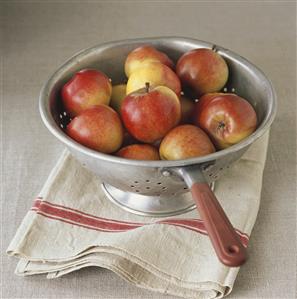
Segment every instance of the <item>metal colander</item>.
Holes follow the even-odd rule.
[[[43,120],[48,129],[63,143],[83,166],[92,171],[101,178],[105,192],[111,200],[125,209],[138,214],[163,217],[182,213],[195,208],[195,201],[215,249],[221,261],[230,266],[237,266],[245,260],[245,252],[238,240],[231,225],[208,186],[222,175],[225,169],[229,167],[231,163],[239,159],[251,144],[268,130],[275,116],[276,110],[276,97],[271,83],[259,69],[245,59],[231,51],[207,42],[187,38],[173,37],[163,37],[161,38],[136,39],[108,43],[84,50],[72,57],[53,74],[42,89],[40,96],[40,112]],[[215,49],[227,62],[230,73],[227,85],[223,88],[225,92],[234,92],[250,101],[256,111],[258,120],[258,128],[254,133],[239,143],[228,148],[206,156],[176,161],[146,161],[130,160],[97,152],[76,142],[65,134],[64,130],[70,119],[60,102],[60,89],[75,72],[85,68],[96,68],[109,76],[114,84],[119,84],[126,80],[124,72],[124,62],[129,52],[139,46],[150,44],[163,51],[176,62],[182,54],[192,49],[203,48]],[[204,213],[206,209],[210,209],[208,216]],[[207,205],[200,204],[203,200]]]

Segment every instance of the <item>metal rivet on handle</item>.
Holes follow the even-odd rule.
[[[163,170],[165,171],[162,171],[162,175],[166,177],[168,177],[172,174],[167,170]]]
[[[203,171],[209,171],[215,166],[212,164],[204,166],[203,167]]]

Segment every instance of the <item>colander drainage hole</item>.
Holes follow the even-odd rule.
[[[163,183],[159,182],[156,184],[160,185]]]
[[[149,190],[150,188],[151,187],[147,187],[145,188]]]
[[[136,187],[134,185],[130,185],[131,189],[132,188]]]
[[[59,116],[62,120],[63,116],[61,113]]]
[[[138,193],[141,191],[138,190],[134,190]]]
[[[138,181],[134,181],[135,184],[138,184]]]
[[[146,180],[147,183],[151,182],[149,181],[151,180]]]
[[[64,128],[63,124],[60,124],[60,127],[63,128]]]
[[[166,190],[168,188],[164,186],[164,187],[161,188],[164,190]]]
[[[188,188],[186,187],[182,188],[185,190],[188,190]]]

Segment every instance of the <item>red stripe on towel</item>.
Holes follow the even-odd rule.
[[[159,224],[172,225],[184,228],[206,235],[208,234],[201,219],[189,219],[171,218],[158,221],[151,223],[139,223],[104,218],[93,215],[74,209],[64,206],[51,203],[40,198],[37,198],[31,210],[42,216],[74,225],[99,231],[110,232],[123,232],[150,225]],[[248,235],[236,229],[236,231],[243,244],[246,248],[249,240]]]

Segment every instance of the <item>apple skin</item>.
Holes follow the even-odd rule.
[[[123,101],[121,108],[121,114],[125,127],[134,138],[145,143],[153,143],[165,136],[167,132],[179,123],[181,115],[181,108],[179,99],[175,93],[170,89],[164,86],[159,86],[155,88],[145,88],[141,89],[136,92],[128,94]]]
[[[126,84],[120,84],[118,85],[112,86],[112,92],[110,101],[110,105],[116,112],[120,113],[120,110],[122,102],[126,95]]]
[[[125,72],[128,79],[130,75],[138,68],[150,63],[154,62],[158,62],[163,64],[173,69],[174,65],[171,59],[164,53],[158,50],[151,46],[147,45],[145,45],[137,48],[130,52],[127,57],[125,63]]]
[[[108,77],[103,73],[99,71],[91,69],[85,69],[76,73],[63,87],[61,93],[63,105],[72,118],[73,117],[79,114],[86,109],[92,106],[102,104],[108,105],[109,103],[112,91],[112,86]]]
[[[112,153],[116,151],[121,147],[123,140],[123,127],[120,119],[117,113],[113,109],[108,106],[104,105],[99,105],[91,107],[85,110],[79,115],[74,118],[68,125],[66,131],[68,135],[79,143],[85,146],[103,153]]]
[[[255,110],[249,102],[235,94],[225,93],[218,93],[216,94],[207,94],[203,96],[195,106],[194,119],[194,123],[202,128],[210,137],[218,149],[223,149],[231,146],[241,141],[255,131],[257,126],[257,116]]]
[[[159,153],[157,149],[154,146],[146,144],[134,144],[121,148],[116,154],[117,156],[128,159],[141,160],[160,160]]]
[[[161,159],[166,160],[178,160],[185,159],[207,155],[215,152],[215,148],[213,144],[210,139],[204,131],[196,126],[192,125],[181,125],[171,130],[164,138],[161,143],[159,150]]]
[[[217,92],[215,93],[210,93],[206,94],[199,98],[197,102],[195,102],[194,110],[193,114],[194,112],[193,116],[197,116],[199,112],[203,110],[206,105],[212,100],[217,97],[228,93],[221,93]]]
[[[194,101],[189,98],[185,96],[181,96],[180,98],[181,108],[181,124],[192,123],[193,111],[194,111],[195,103]]]
[[[177,74],[185,88],[189,88],[193,90],[196,96],[200,96],[207,93],[216,92],[222,89],[226,83],[228,79],[229,72],[228,67],[224,59],[217,53],[212,50],[208,49],[197,49],[188,52],[181,56],[177,62],[176,71]]]
[[[146,82],[149,82],[150,86],[154,87],[161,86],[165,86],[169,88],[175,92],[179,97],[181,90],[181,84],[179,79],[175,73],[171,69],[165,65],[160,63],[151,63],[135,70],[130,76],[127,83],[127,88],[126,93],[129,94],[142,88],[145,86]]]

